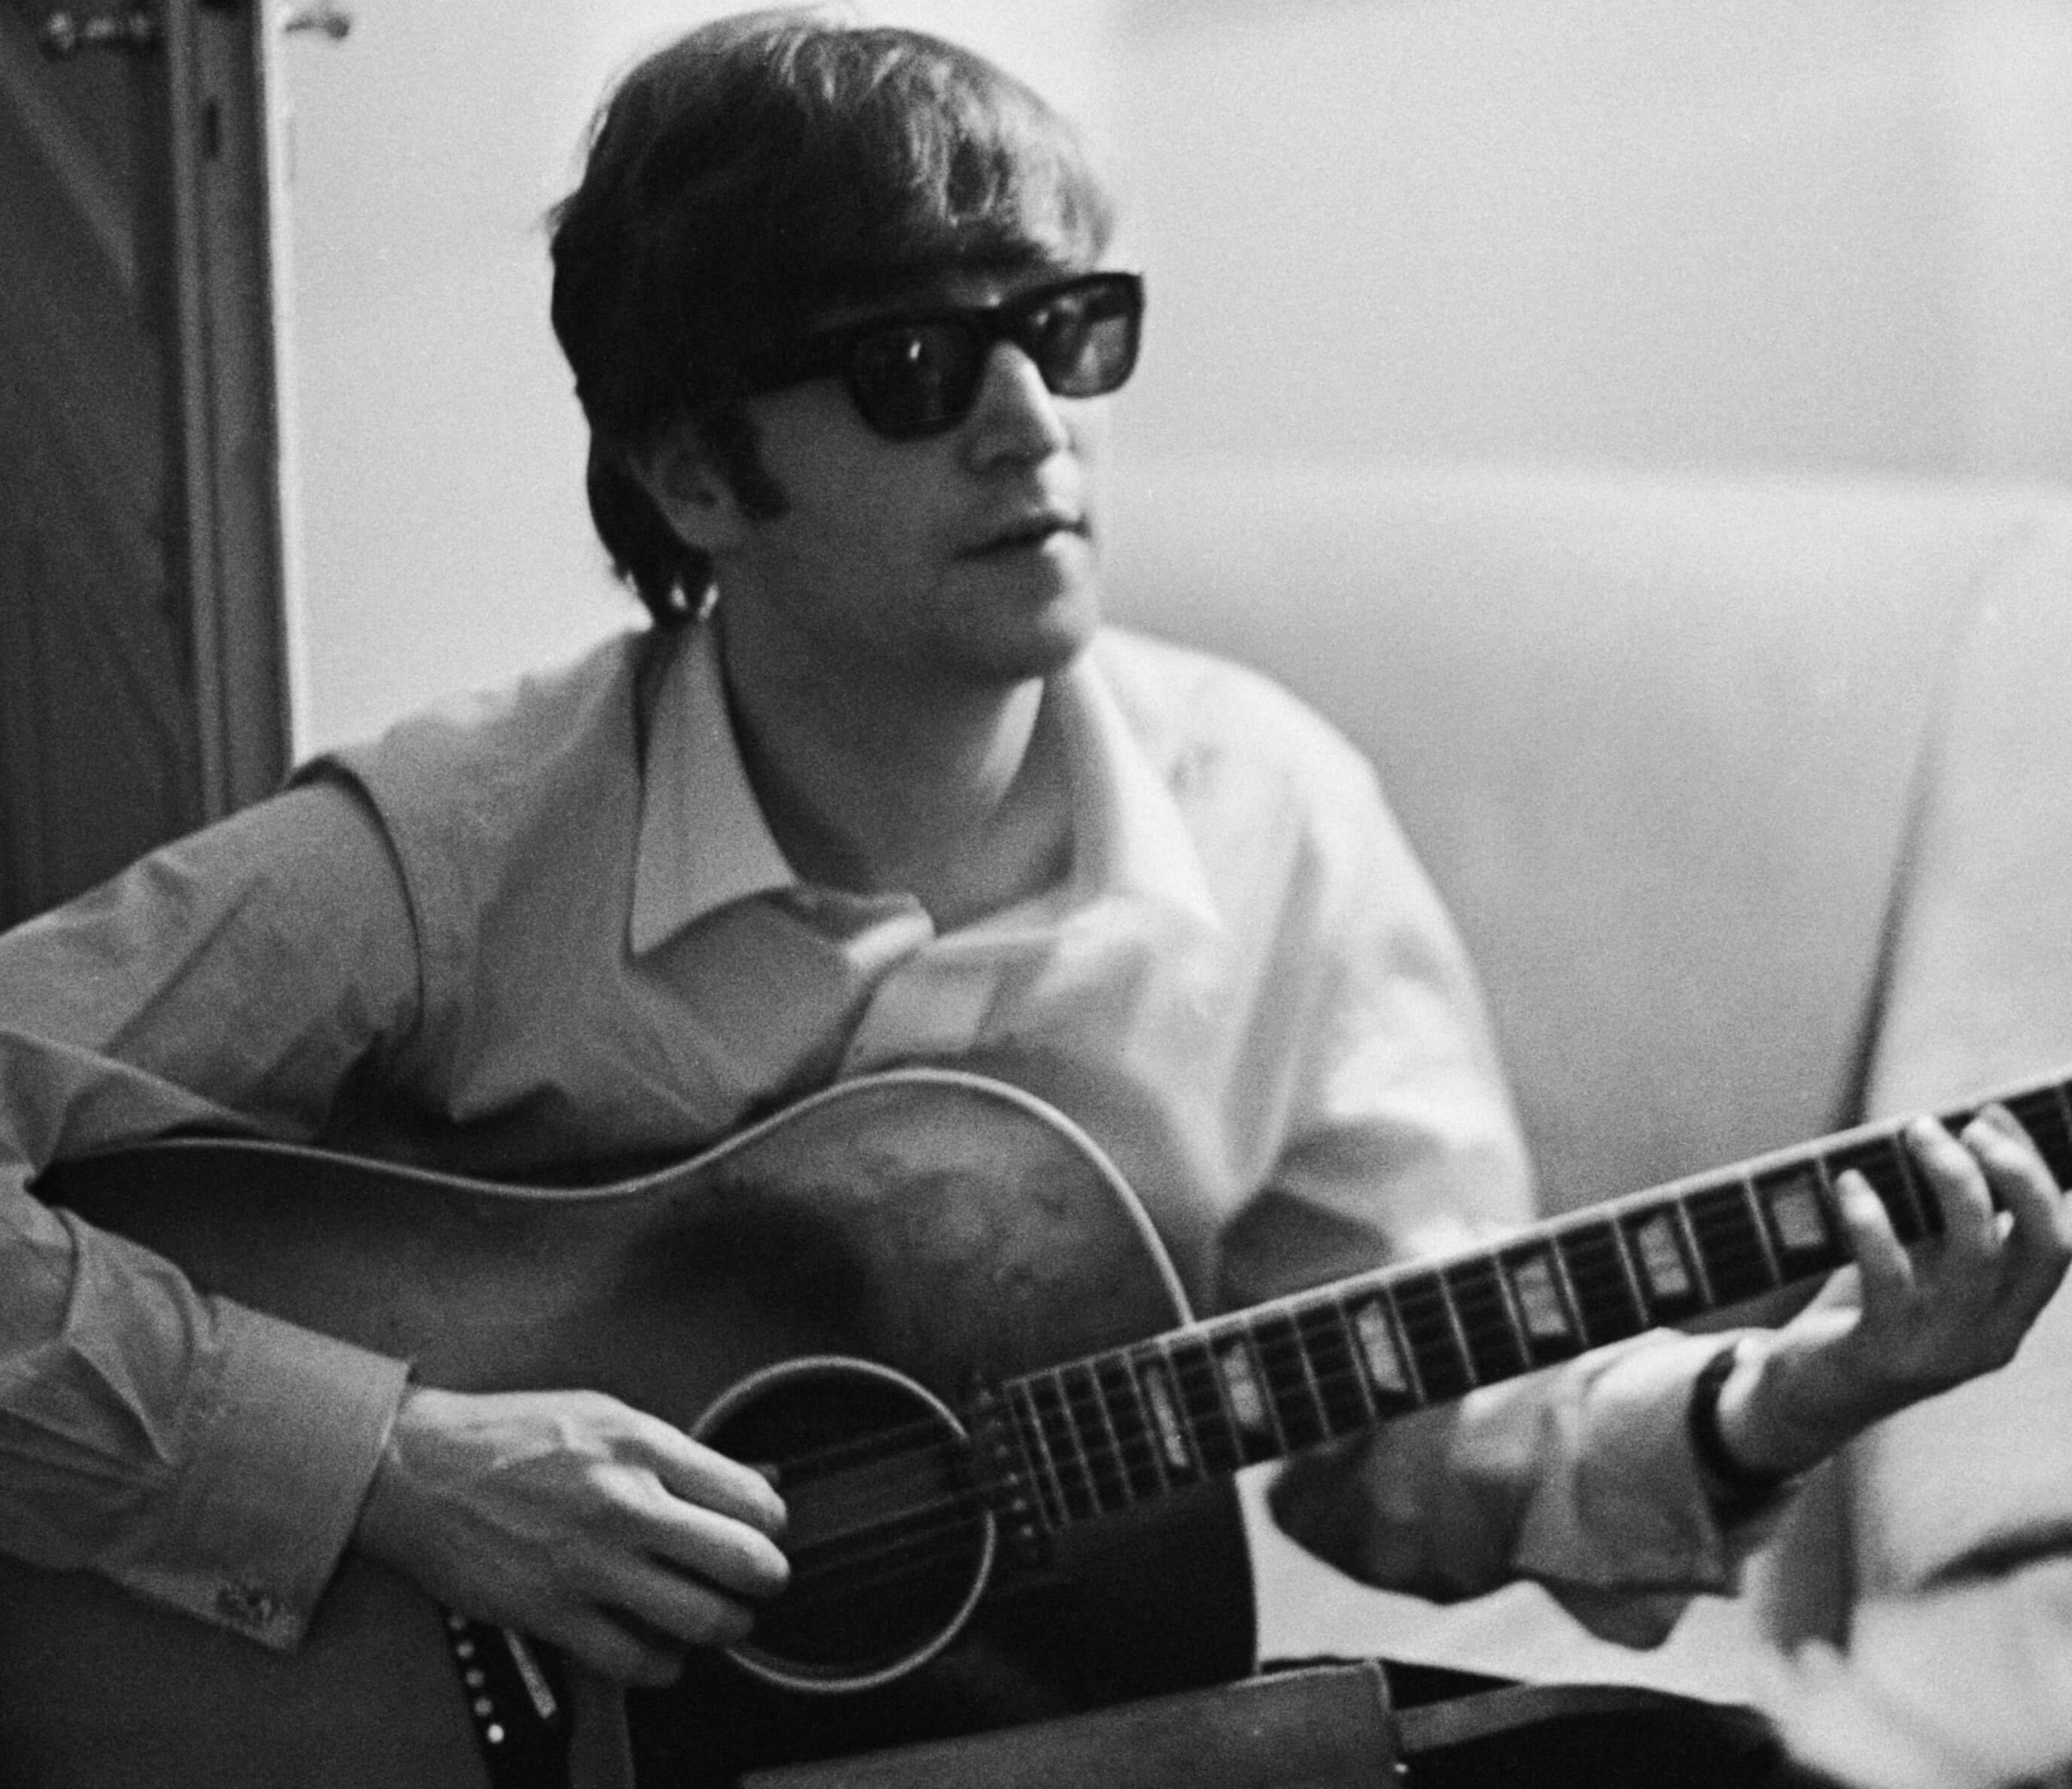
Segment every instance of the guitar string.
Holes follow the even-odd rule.
[[[886,1520],[864,1524],[818,1545],[835,1549],[835,1557],[808,1563],[785,1602],[792,1610],[808,1610],[946,1569],[942,1545],[945,1536],[972,1531],[981,1508],[976,1499],[966,1495],[909,1505]],[[1166,1474],[1157,1468],[1157,1441],[1147,1425],[1118,1437],[1116,1444],[1086,1439],[1071,1409],[1067,1409],[1083,1466],[1105,1465],[1112,1476],[1104,1481],[1089,1469],[1079,1473],[1089,1515],[1108,1514],[1103,1497],[1120,1495],[1119,1508],[1127,1508],[1170,1487]],[[1322,1395],[1355,1380],[1365,1388],[1366,1378],[1355,1359],[1348,1364],[1310,1371],[1317,1390],[1316,1413],[1329,1430],[1333,1419]],[[1157,1481],[1141,1494],[1132,1487],[1133,1464]],[[1531,1351],[1528,1341],[1519,1336],[1520,1371],[1530,1370]],[[854,1545],[856,1540],[875,1533],[884,1536],[865,1548]],[[1270,1387],[1277,1404],[1292,1388]],[[1271,1379],[1273,1371],[1261,1357],[1259,1363]],[[1096,1393],[1106,1402],[1110,1395],[1096,1386]],[[1354,1426],[1366,1426],[1365,1411]],[[1507,1323],[1514,1336],[1518,1326]]]
[[[1094,1400],[1106,1410],[1115,1441],[1087,1434],[1085,1400],[1076,1409],[1059,1380],[1059,1417],[1072,1444],[1053,1472],[1068,1523],[1127,1509],[1167,1491],[1176,1471],[1187,1483],[1232,1469],[1206,1459],[1198,1413],[1175,1410],[1194,1450],[1186,1467],[1175,1467],[1161,1452],[1161,1437],[1153,1422],[1137,1416],[1119,1418],[1116,1393],[1090,1372]],[[1291,1366],[1289,1340],[1280,1339],[1270,1351],[1253,1335],[1252,1359],[1265,1383],[1262,1425],[1239,1425],[1219,1409],[1212,1430],[1225,1448],[1242,1454],[1248,1437],[1268,1439],[1275,1448],[1292,1450],[1368,1426],[1387,1413],[1379,1398],[1400,1398],[1409,1387],[1377,1386],[1350,1348],[1335,1364],[1314,1361],[1299,1333],[1293,1340],[1297,1361]],[[798,1550],[805,1580],[824,1590],[840,1573],[865,1573],[855,1582],[866,1585],[933,1567],[926,1561],[899,1565],[902,1557],[933,1544],[937,1536],[968,1526],[983,1498],[960,1493],[896,1506],[883,1516]],[[890,1458],[918,1424],[824,1451],[861,1458],[874,1450]],[[1532,1370],[1534,1343],[1506,1308],[1501,1328],[1516,1347],[1504,1377]],[[1286,1413],[1306,1408],[1322,1433],[1290,1443]],[[1473,1355],[1449,1345],[1449,1365],[1476,1380]],[[1334,1400],[1350,1400],[1356,1413],[1349,1421],[1334,1416]],[[1137,1362],[1171,1363],[1161,1355],[1141,1354]],[[1469,1326],[1494,1330],[1500,1326],[1467,1318]],[[1058,1435],[1058,1425],[1045,1427],[1038,1418],[1039,1430],[1048,1439]],[[1561,1339],[1582,1347],[1586,1336],[1570,1332]],[[865,1547],[855,1543],[875,1534],[886,1537]],[[836,1557],[816,1561],[813,1554],[830,1548]],[[944,1440],[939,1425],[932,1432],[938,1450]],[[1429,1376],[1423,1351],[1412,1351]]]
[[[849,1437],[796,1456],[781,1456],[767,1462],[776,1470],[778,1487],[906,1459],[917,1460],[964,1439],[948,1430],[939,1419],[925,1418]],[[1141,1442],[1119,1439],[1116,1445],[1087,1434],[1085,1425],[1092,1418],[1084,1399],[1076,1407],[1060,1383],[1059,1388],[1061,1409],[1077,1442],[1076,1455],[1104,1465],[1141,1450],[1158,1450],[1151,1417],[1120,1418],[1121,1424],[1141,1437]],[[1260,1356],[1260,1373],[1266,1380],[1285,1379],[1288,1384],[1268,1388],[1276,1405],[1285,1408],[1293,1400],[1307,1401],[1307,1380],[1314,1377],[1320,1392],[1332,1393],[1367,1381],[1358,1365],[1334,1367],[1314,1363],[1306,1374],[1283,1363],[1277,1367]],[[1127,1405],[1113,1388],[1096,1384],[1094,1396],[1106,1410],[1111,1424]],[[1206,1425],[1200,1416],[1174,1407],[1174,1417],[1184,1429],[1198,1430]],[[1163,1366],[1163,1357],[1144,1356],[1141,1359]],[[1145,1401],[1141,1391],[1132,1402]]]
[[[964,1492],[900,1504],[868,1522],[795,1550],[799,1565],[787,1606],[804,1607],[943,1568],[939,1550],[944,1537],[969,1530],[983,1506],[983,1499]],[[1161,1460],[1158,1437],[1149,1424],[1128,1418],[1113,1441],[1087,1437],[1080,1425],[1085,1410],[1074,1412],[1067,1400],[1064,1411],[1076,1453],[1066,1458],[1078,1496],[1067,1493],[1063,1470],[1058,1474],[1068,1521],[1125,1510],[1169,1490],[1174,1468]],[[1334,1366],[1311,1362],[1300,1378],[1288,1368],[1285,1340],[1275,1350],[1281,1372],[1256,1347],[1255,1357],[1276,1412],[1309,1405],[1324,1431],[1315,1441],[1371,1425],[1368,1377],[1353,1354]],[[1226,1446],[1252,1434],[1269,1437],[1276,1446],[1287,1446],[1285,1420],[1251,1429],[1224,1421]],[[1191,1483],[1227,1470],[1205,1462],[1198,1425],[1190,1414],[1188,1430],[1197,1445],[1183,1482]],[[1342,1425],[1333,1417],[1330,1400],[1355,1384],[1361,1388],[1357,1417]],[[1515,1372],[1531,1370],[1531,1347],[1507,1314],[1507,1326],[1519,1344]],[[1115,1421],[1112,1392],[1096,1384],[1095,1392]],[[848,1444],[855,1454],[885,1438],[881,1435]],[[944,1438],[937,1425],[933,1446],[939,1450]],[[892,1433],[915,1433],[917,1424]]]
[[[851,1438],[777,1464],[791,1475],[832,1470],[895,1454],[909,1437],[939,1437],[944,1433],[939,1419],[924,1419]],[[1437,1290],[1468,1331],[1501,1335],[1522,1358],[1517,1372],[1544,1363],[1535,1359],[1536,1347],[1552,1339],[1528,1333],[1505,1304],[1494,1318],[1482,1318],[1461,1307],[1459,1293],[1435,1275],[1390,1289],[1394,1301],[1428,1288]],[[1578,1347],[1593,1347],[1636,1333],[1625,1320],[1634,1315],[1643,1324],[1655,1320],[1651,1311],[1632,1312],[1630,1293],[1613,1301],[1619,1308],[1616,1312],[1604,1309],[1605,1301],[1585,1292],[1581,1302],[1598,1310],[1564,1330],[1561,1339]],[[1357,1365],[1334,1367],[1311,1359],[1307,1374],[1289,1370],[1290,1386],[1270,1388],[1276,1406],[1285,1406],[1291,1395],[1300,1400],[1304,1378],[1314,1376],[1319,1390],[1342,1391],[1347,1382],[1367,1388],[1372,1376]],[[1103,1358],[1128,1377],[1141,1402],[1142,1368],[1157,1367],[1178,1375],[1215,1367],[1198,1355],[1184,1364],[1162,1351],[1145,1351]],[[1291,1346],[1306,1357],[1312,1345],[1298,1330],[1303,1318],[1328,1310],[1338,1318],[1349,1353],[1357,1355],[1348,1304],[1341,1298],[1299,1307],[1286,1314],[1298,1328]],[[1100,1441],[1087,1442],[1059,1368],[1021,1376],[1001,1388],[1001,1403],[1011,1387],[1051,1376],[1083,1454],[1113,1452]],[[1075,1363],[1093,1383],[1094,1397],[1112,1412],[1116,1407],[1114,1392],[1100,1384],[1097,1370],[1090,1361]],[[1241,1329],[1236,1339],[1250,1340],[1253,1356],[1268,1380],[1276,1376],[1258,1335]],[[1443,1345],[1446,1380],[1457,1377],[1463,1363],[1458,1347],[1449,1339]],[[1426,1345],[1417,1343],[1408,1351],[1421,1376],[1429,1375]],[[1375,1387],[1386,1398],[1400,1398],[1410,1390],[1408,1385]],[[1218,1339],[1205,1336],[1193,1345],[1214,1354]],[[1572,1279],[1589,1264],[1564,1259]],[[1602,1284],[1619,1283],[1624,1293],[1623,1275],[1599,1274]],[[1184,1427],[1196,1425],[1195,1415],[1175,1409]],[[1272,1345],[1276,1354],[1285,1354],[1292,1343],[1284,1339]]]
[[[1325,1429],[1317,1443],[1400,1413],[1384,1404],[1412,1394],[1408,1384],[1375,1384],[1350,1345],[1339,1363],[1288,1361],[1291,1344],[1284,1339],[1267,1351],[1255,1337],[1252,1358],[1265,1384],[1267,1422],[1248,1425],[1232,1422],[1219,1404],[1212,1419],[1176,1405],[1171,1413],[1199,1459],[1201,1433],[1231,1430],[1237,1438],[1256,1432],[1281,1443],[1288,1426],[1285,1413],[1309,1405]],[[959,1441],[937,1419],[926,1419],[849,1438],[813,1451],[774,1462],[780,1486],[873,1466],[919,1460]],[[1128,1407],[1089,1369],[1093,1397],[1117,1433],[1115,1442],[1087,1433],[1087,1400],[1075,1404],[1059,1380],[1058,1414],[1074,1446],[1064,1453],[1064,1464],[1108,1468],[1128,1476],[1133,1462],[1163,1458],[1155,1417],[1118,1415]],[[1517,1346],[1516,1373],[1531,1370],[1531,1342],[1506,1314],[1505,1333]],[[1473,1368],[1449,1343],[1447,1378]],[[1331,1415],[1334,1400],[1355,1404],[1357,1413],[1342,1424]],[[1176,1366],[1162,1354],[1137,1355],[1135,1365]],[[1137,1392],[1131,1402],[1147,1403],[1138,1374],[1119,1365]],[[1100,1508],[1090,1470],[1076,1474],[1090,1481],[1090,1500]],[[1049,1441],[1059,1425],[1046,1426],[1038,1414],[1038,1430]],[[1431,1363],[1416,1350],[1424,1376],[1431,1376]],[[1299,1336],[1292,1345],[1297,1355],[1307,1356]],[[1039,1372],[1009,1383],[1023,1384],[1046,1376]]]
[[[895,1450],[908,1438],[943,1435],[941,1420],[930,1417],[845,1439],[808,1453],[773,1462],[787,1477],[867,1461],[878,1454]],[[1162,1349],[1141,1348],[1096,1358],[1141,1388],[1145,1367],[1156,1367],[1178,1380],[1194,1373],[1215,1376],[1215,1355],[1223,1339],[1211,1335],[1190,1340],[1186,1347],[1201,1351],[1184,1361]],[[1047,1368],[1017,1376],[997,1388],[995,1402],[1005,1407],[1013,1388],[1051,1377],[1070,1417],[1071,1400],[1063,1384],[1063,1368]],[[1100,1383],[1099,1370],[1092,1360],[1072,1363],[1093,1382],[1095,1396],[1113,1409],[1116,1394]],[[1350,1339],[1351,1312],[1341,1299],[1291,1312],[1291,1319],[1327,1309],[1332,1310]],[[1264,1363],[1259,1338],[1234,1325],[1231,1339],[1250,1340],[1264,1374],[1272,1377],[1272,1368]],[[1193,1425],[1198,1419],[1175,1408],[1184,1424]],[[1364,1378],[1355,1364],[1350,1374],[1357,1381]],[[1276,1352],[1285,1351],[1285,1343],[1276,1345]],[[1139,1390],[1138,1400],[1148,1396]]]
[[[932,1544],[936,1537],[968,1527],[985,1505],[982,1495],[956,1492],[892,1505],[861,1522],[823,1538],[788,1548],[796,1583],[801,1577],[820,1580]],[[1089,1516],[1130,1508],[1165,1491],[1175,1470],[1170,1464],[1161,1470],[1157,1442],[1147,1429],[1116,1443],[1088,1442],[1079,1450],[1087,1466],[1106,1468],[1105,1477],[1088,1470],[1080,1474]],[[1198,1449],[1184,1482],[1193,1483],[1227,1470],[1206,1464]],[[1320,1379],[1320,1389],[1342,1387],[1356,1375],[1343,1372]],[[1359,1421],[1349,1427],[1368,1426],[1363,1407]],[[1134,1487],[1145,1478],[1151,1481],[1141,1491]],[[931,1452],[943,1445],[939,1429],[936,1441]]]
[[[1193,1450],[1188,1462],[1176,1467],[1163,1450],[1158,1427],[1147,1409],[1133,1415],[1090,1365],[1081,1366],[1112,1441],[1087,1433],[1087,1398],[1075,1402],[1058,1376],[1059,1420],[1046,1426],[1038,1413],[1038,1429],[1047,1441],[1063,1426],[1071,1447],[1059,1450],[1051,1472],[1070,1521],[1085,1518],[1071,1506],[1083,1500],[1089,1516],[1133,1506],[1162,1493],[1176,1471],[1188,1483],[1224,1469],[1205,1460],[1204,1430],[1242,1457],[1247,1437],[1268,1439],[1275,1448],[1293,1450],[1366,1427],[1395,1412],[1384,1404],[1407,1394],[1408,1385],[1376,1385],[1348,1338],[1338,1362],[1318,1362],[1300,1331],[1268,1344],[1252,1335],[1252,1359],[1264,1382],[1264,1423],[1239,1425],[1218,1408],[1212,1422],[1177,1406],[1172,1413]],[[778,1463],[779,1484],[832,1475],[841,1470],[918,1462],[956,1443],[938,1421],[923,1421],[871,1433]],[[982,1489],[897,1505],[884,1516],[812,1544],[847,1548],[857,1538],[949,1511],[961,1518],[985,1498]],[[1460,1310],[1456,1293],[1441,1288],[1467,1328],[1503,1332],[1515,1354],[1503,1377],[1532,1369],[1534,1340],[1503,1306],[1500,1322]],[[1140,1368],[1149,1365],[1182,1371],[1167,1354],[1146,1351],[1116,1363],[1141,1406],[1145,1403]],[[1291,1441],[1288,1416],[1306,1408],[1309,1414],[1297,1427],[1321,1426],[1316,1437]],[[1473,1358],[1449,1343],[1448,1366],[1477,1381]],[[1309,1313],[1334,1308],[1342,1325],[1351,1314],[1342,1300],[1307,1307]],[[1428,1378],[1431,1368],[1422,1349],[1412,1351]],[[1041,1372],[1009,1383],[1023,1384],[1045,1376]],[[1585,1337],[1571,1332],[1561,1339],[1582,1346]],[[1350,1404],[1350,1419],[1333,1413]]]
[[[1083,1500],[1091,1516],[1104,1513],[1109,1500],[1124,1509],[1170,1488],[1174,1468],[1161,1453],[1161,1435],[1149,1418],[1141,1376],[1131,1367],[1156,1363],[1178,1370],[1163,1353],[1145,1353],[1121,1363],[1138,1409],[1132,1417],[1095,1369],[1082,1364],[1090,1395],[1075,1403],[1061,1375],[1053,1377],[1059,1404],[1051,1426],[1035,1414],[1039,1433],[1054,1437],[1059,1421],[1073,1448],[1054,1473],[1069,1520],[1079,1518],[1072,1504]],[[945,1536],[970,1532],[985,1507],[981,1499],[961,1493],[901,1504],[868,1521],[796,1550],[800,1568],[786,1602],[797,1610],[944,1568],[940,1548]],[[1346,1335],[1347,1351],[1335,1363],[1311,1359],[1312,1343],[1298,1331],[1271,1344],[1252,1333],[1251,1360],[1264,1381],[1264,1425],[1227,1423],[1240,1441],[1246,1433],[1269,1434],[1276,1446],[1288,1446],[1286,1412],[1309,1406],[1325,1440],[1339,1429],[1331,1400],[1356,1384],[1359,1392],[1350,1428],[1365,1427],[1381,1413],[1373,1392],[1400,1396],[1394,1386],[1375,1388]],[[835,1470],[830,1463],[896,1459],[911,1434],[927,1433],[929,1453],[940,1451],[946,1440],[939,1424],[915,1424],[850,1440],[791,1462],[791,1472]],[[1503,1378],[1536,1365],[1534,1342],[1507,1302],[1497,1308],[1501,1323],[1460,1309],[1459,1289],[1441,1279],[1433,1282],[1466,1328],[1503,1332],[1515,1353]],[[1177,1412],[1195,1446],[1188,1478],[1201,1477],[1203,1463],[1196,1413]],[[1480,1378],[1472,1346],[1446,1351],[1472,1382]],[[1088,1436],[1083,1427],[1089,1402],[1113,1440]],[[1565,1325],[1561,1340],[1581,1345],[1585,1337]],[[1078,1499],[1066,1492],[1066,1466],[1072,1469]],[[1342,1324],[1350,1314],[1340,1300],[1334,1306]]]
[[[1308,1306],[1302,1315],[1334,1307],[1343,1332],[1344,1353],[1338,1363],[1315,1359],[1312,1343],[1300,1334],[1267,1344],[1254,1334],[1241,1335],[1276,1412],[1308,1401],[1307,1384],[1314,1381],[1320,1401],[1354,1387],[1372,1390],[1379,1401],[1415,1396],[1408,1383],[1379,1384],[1359,1363],[1359,1349],[1351,1338],[1351,1312],[1341,1300],[1331,1306]],[[1080,1455],[1105,1462],[1120,1451],[1099,1438],[1088,1439],[1083,1427],[1090,1401],[1104,1407],[1111,1420],[1129,1404],[1149,1404],[1150,1395],[1143,1390],[1145,1367],[1157,1367],[1179,1380],[1192,1374],[1217,1377],[1215,1341],[1198,1343],[1203,1352],[1183,1363],[1161,1350],[1104,1357],[1133,1389],[1127,1404],[1091,1362],[1075,1363],[1091,1387],[1091,1396],[1075,1402],[1063,1380],[1063,1369],[1046,1369],[1020,1376],[1001,1388],[997,1401],[1005,1406],[1012,1388],[1050,1377]],[[939,1419],[927,1419],[872,1432],[777,1462],[783,1477],[812,1476],[893,1456],[913,1437],[946,1438]],[[1501,1334],[1519,1356],[1513,1372],[1529,1372],[1535,1365],[1535,1340],[1505,1309],[1498,1318],[1485,1321],[1459,1308],[1457,1294],[1446,1294],[1466,1329]],[[1596,1345],[1587,1332],[1602,1329],[1605,1343],[1636,1332],[1606,1316],[1564,1338],[1578,1347]],[[1464,1370],[1476,1381],[1472,1351],[1466,1360],[1450,1338],[1443,1344],[1445,1380],[1458,1377]],[[1434,1377],[1429,1348],[1421,1343],[1411,1347],[1409,1355],[1421,1378]],[[1182,1429],[1192,1431],[1207,1425],[1198,1413],[1184,1408],[1184,1398],[1172,1411]],[[1153,1417],[1124,1419],[1155,1449]],[[1364,1426],[1369,1420],[1361,1396],[1362,1416],[1349,1427]],[[1398,1413],[1377,1404],[1373,1418]],[[1300,1358],[1292,1365],[1286,1358],[1291,1351]],[[1213,1422],[1226,1421],[1219,1407]]]

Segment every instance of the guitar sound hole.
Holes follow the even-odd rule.
[[[790,1517],[782,1543],[793,1573],[786,1592],[758,1614],[754,1634],[734,1655],[747,1668],[800,1688],[857,1688],[894,1676],[929,1656],[960,1628],[986,1577],[993,1541],[990,1514],[969,1487],[966,1437],[949,1413],[915,1384],[866,1363],[819,1360],[780,1367],[736,1388],[700,1429],[701,1439],[731,1457],[772,1471]]]

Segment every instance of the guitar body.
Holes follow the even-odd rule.
[[[960,1410],[980,1385],[1186,1323],[1176,1281],[1133,1195],[1080,1133],[1040,1102],[975,1076],[915,1069],[842,1084],[675,1170],[592,1190],[510,1188],[269,1144],[179,1141],[68,1164],[44,1177],[40,1195],[172,1256],[203,1288],[412,1362],[421,1382],[465,1391],[594,1387],[693,1430],[745,1380],[802,1357],[845,1356],[882,1364]],[[97,1578],[0,1561],[0,1783],[10,1789],[249,1789],[290,1782],[309,1789],[438,1789],[487,1781],[438,1607],[410,1585],[371,1563],[348,1556],[299,1651],[275,1655],[232,1634],[137,1601]],[[643,1789],[724,1783],[745,1769],[985,1729],[1246,1674],[1253,1658],[1249,1565],[1234,1495],[1222,1480],[1063,1534],[1041,1561],[990,1555],[980,1600],[939,1651],[865,1688],[800,1688],[702,1653],[677,1688],[630,1699]]]

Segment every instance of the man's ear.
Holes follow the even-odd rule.
[[[739,544],[744,518],[731,486],[713,463],[710,450],[689,422],[677,422],[645,448],[628,450],[627,465],[677,535],[689,545],[712,555]]]

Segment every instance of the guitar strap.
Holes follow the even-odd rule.
[[[448,1649],[455,1665],[491,1789],[567,1789],[571,1724],[565,1672],[553,1653],[504,1628],[477,1622],[450,1611],[445,1622]]]

